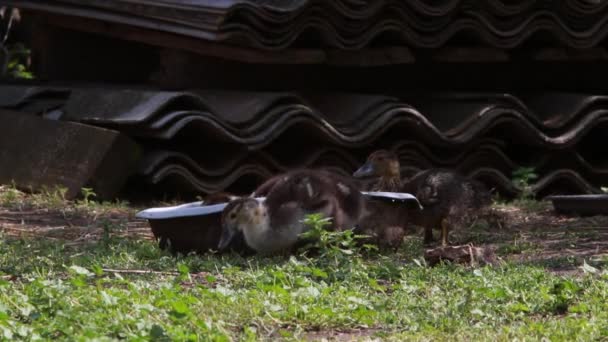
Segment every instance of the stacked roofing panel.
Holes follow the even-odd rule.
[[[436,48],[463,37],[472,38],[472,41],[499,48],[512,48],[520,45],[535,36],[573,48],[589,48],[595,46],[606,37],[608,30],[607,4],[601,1],[575,0],[548,1],[528,0],[515,2],[495,0],[486,1],[468,0],[431,1],[419,0],[414,1],[384,0],[365,2],[349,0],[287,0],[283,1],[261,0],[90,0],[84,5],[81,1],[69,0],[36,1],[32,0],[10,0],[6,3],[18,5],[22,8],[124,24],[147,29],[163,31],[206,40],[252,47],[267,50],[277,50],[296,45],[307,45],[311,36],[325,46],[343,49],[360,49],[373,44],[404,45],[421,48]]]
[[[120,89],[83,88],[61,89],[6,86],[0,92],[11,96],[0,96],[0,106],[40,113],[52,111],[61,119],[117,129],[138,140],[146,151],[138,172],[151,185],[171,185],[175,191],[208,193],[227,189],[245,192],[253,185],[278,172],[297,167],[327,167],[349,176],[371,150],[380,147],[393,149],[399,155],[405,176],[429,167],[448,167],[457,169],[489,184],[504,194],[514,195],[521,191],[511,183],[511,173],[521,167],[534,167],[540,176],[532,188],[538,194],[596,192],[608,182],[607,160],[597,153],[599,147],[593,142],[605,132],[608,109],[606,96],[555,93],[515,94],[471,93],[442,93],[373,95],[345,93],[273,93],[208,91],[172,92]]]
[[[362,88],[368,93],[339,92],[345,86],[333,86],[331,91],[320,91],[323,86],[293,85],[294,91],[256,92],[242,90],[240,69],[227,71],[228,64],[201,57],[202,71],[219,68],[219,78],[231,74],[219,83],[232,91],[215,90],[217,79],[201,81],[206,90],[168,91],[86,87],[0,86],[0,107],[40,114],[49,119],[66,120],[115,129],[137,140],[145,148],[138,174],[151,188],[166,186],[180,192],[246,191],[274,173],[297,167],[326,167],[348,175],[376,148],[391,148],[399,154],[405,176],[428,167],[451,167],[478,178],[506,194],[514,195],[521,191],[511,183],[512,172],[523,167],[534,167],[539,176],[532,188],[537,194],[595,192],[608,183],[608,166],[600,148],[608,122],[608,98],[601,93],[552,92],[544,89],[525,93],[512,88],[514,83],[521,90],[526,74],[494,89],[509,89],[509,93],[433,90],[442,88],[489,89],[485,85],[458,79],[417,92],[385,91],[409,75],[396,74],[388,86],[373,84]],[[317,59],[328,62],[351,58],[356,66],[410,63],[419,58],[437,61],[443,47],[456,47],[456,56],[461,47],[472,48],[464,61],[470,62],[487,50],[500,62],[513,61],[530,46],[548,48],[551,59],[556,46],[566,55],[581,53],[584,59],[589,48],[597,48],[606,59],[603,41],[608,33],[608,3],[588,0],[524,1],[488,0],[408,1],[394,0],[195,0],[48,0],[7,0],[3,1],[47,18],[38,22],[56,30],[38,39],[42,50],[61,40],[66,28],[150,44],[133,61],[152,56],[137,77],[150,77],[167,72],[166,80],[189,85],[189,64],[152,45],[240,61],[288,64],[309,63],[320,53],[333,58]],[[420,79],[437,64],[421,64]],[[174,63],[188,71],[175,76]],[[57,53],[52,63],[61,63],[65,56]],[[512,70],[530,70],[532,62],[524,58],[526,67]],[[268,65],[264,72],[281,74]],[[105,63],[102,52],[96,62]],[[343,77],[328,72],[327,77]],[[246,83],[257,85],[257,78]],[[263,89],[282,89],[274,85]],[[244,71],[243,79],[252,74]],[[349,79],[334,84],[344,85]]]

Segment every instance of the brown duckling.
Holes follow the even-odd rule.
[[[481,182],[472,180],[453,171],[444,169],[433,169],[421,171],[405,182],[401,181],[399,170],[399,160],[395,153],[384,150],[380,150],[371,154],[366,163],[353,174],[357,177],[374,176],[379,177],[378,182],[371,187],[375,190],[407,192],[415,195],[424,207],[423,211],[410,211],[407,217],[412,224],[424,227],[424,243],[428,244],[433,241],[432,228],[441,228],[441,242],[443,246],[448,245],[448,234],[451,227],[462,223],[464,219],[474,212],[490,204],[490,193]]]
[[[224,203],[234,200],[240,197],[232,193],[220,191],[218,192],[211,193],[203,197],[201,205],[211,205],[215,204]]]
[[[213,241],[216,245],[209,249],[213,249],[217,248],[217,243],[220,241],[223,229],[222,228],[221,213],[218,215],[208,215],[203,219],[208,222],[205,224],[207,232],[213,232],[213,238],[208,239],[207,241]],[[206,195],[203,199],[201,205],[207,206],[217,204],[228,203],[236,200],[242,197],[232,193],[220,191]],[[242,255],[248,255],[253,254],[254,251],[246,244],[242,233],[234,235],[230,242],[230,243],[224,246],[224,250],[231,250],[237,252]]]
[[[366,202],[366,206],[368,214],[361,222],[357,232],[370,237],[368,241],[377,245],[382,248],[390,248],[397,249],[401,244],[406,232],[406,226],[409,210],[384,202],[371,200]],[[398,159],[393,153],[385,150],[380,150],[371,154],[366,163],[352,175],[356,178],[365,177],[371,175],[378,175],[378,181],[369,188],[370,191],[379,191],[402,192],[402,186]]]
[[[324,217],[331,218],[331,230],[350,229],[356,225],[363,211],[363,200],[358,188],[350,182],[333,173],[326,171],[304,169],[290,172],[276,176],[264,183],[252,195],[257,197],[265,196],[264,200],[249,198],[242,198],[231,201],[222,213],[222,222],[223,230],[219,246],[220,250],[225,248],[235,235],[239,232],[243,233],[246,243],[257,252],[268,253],[288,250],[295,246],[299,239],[299,235],[309,228],[302,222],[308,214],[319,213]]]
[[[370,177],[370,176],[378,178],[377,182],[371,186],[370,191],[381,191],[400,192],[402,189],[402,183],[400,173],[400,164],[396,154],[387,150],[378,150],[370,154],[365,164],[355,171],[353,175],[356,178]]]

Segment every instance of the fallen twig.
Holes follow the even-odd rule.
[[[126,269],[111,269],[103,268],[101,269],[105,272],[117,273],[128,274],[148,274],[169,275],[178,275],[181,273],[175,272],[158,271],[148,270]]]
[[[425,250],[424,257],[430,265],[434,265],[443,260],[452,262],[468,264],[472,266],[480,265],[494,264],[498,262],[498,260],[493,250],[488,248],[476,247],[471,244],[455,246],[443,246]]]
[[[128,274],[147,274],[160,275],[175,276],[179,276],[180,274],[179,272],[159,271],[149,270],[127,269],[117,269],[101,268],[105,272],[111,273]],[[188,273],[192,277],[202,277],[210,275],[209,273],[205,272],[200,272],[198,273]],[[217,279],[222,278],[220,275],[213,275],[213,277]]]

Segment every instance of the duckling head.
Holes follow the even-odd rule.
[[[395,153],[387,150],[377,150],[370,155],[364,165],[354,172],[353,176],[357,178],[369,177],[398,178],[400,177],[400,166],[398,157]]]
[[[219,250],[224,250],[238,233],[254,233],[259,230],[263,230],[269,226],[269,219],[267,209],[265,204],[253,198],[239,198],[230,202],[223,211],[221,219],[222,227],[222,233],[218,246]]]

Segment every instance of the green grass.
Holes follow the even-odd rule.
[[[94,226],[104,232],[98,240],[82,243],[66,240],[51,240],[41,237],[16,237],[0,234],[0,340],[152,340],[156,341],[211,340],[216,341],[278,339],[293,340],[330,337],[339,332],[351,339],[416,340],[569,340],[608,340],[608,272],[603,270],[608,260],[587,260],[583,275],[559,275],[546,269],[583,266],[580,258],[563,256],[475,269],[457,265],[425,266],[420,236],[409,237],[398,252],[379,252],[372,248],[359,247],[352,233],[331,233],[320,230],[323,221],[311,216],[309,223],[316,228],[309,234],[318,240],[307,250],[292,256],[254,257],[245,258],[235,255],[172,256],[160,250],[153,241],[119,238],[115,233],[125,228],[102,214],[116,210],[134,212],[124,203],[97,203],[90,192],[83,192],[83,198],[75,202],[66,201],[60,189],[27,196],[11,187],[0,190],[0,204],[5,208],[39,208],[98,217]],[[540,246],[519,235],[501,240],[498,233],[481,223],[478,227],[472,227],[465,238],[477,242],[498,242],[498,255],[517,255],[535,252]],[[568,236],[597,234],[571,229]]]
[[[352,243],[352,237],[326,236],[317,252],[287,257],[189,256],[176,258],[159,251],[152,241],[110,239],[94,244],[74,245],[34,239],[1,239],[0,247],[0,339],[81,340],[99,339],[158,340],[254,340],[270,338],[303,339],[310,331],[322,336],[333,331],[353,331],[353,339],[360,333],[362,338],[376,337],[398,340],[509,340],[516,339],[587,340],[608,338],[608,274],[599,272],[580,277],[565,277],[546,272],[543,267],[512,265],[474,269],[451,265],[430,268],[414,257],[418,252],[419,244],[406,245],[399,253],[382,254],[358,250]],[[118,273],[106,269],[134,270]],[[137,269],[154,273],[138,274]]]

